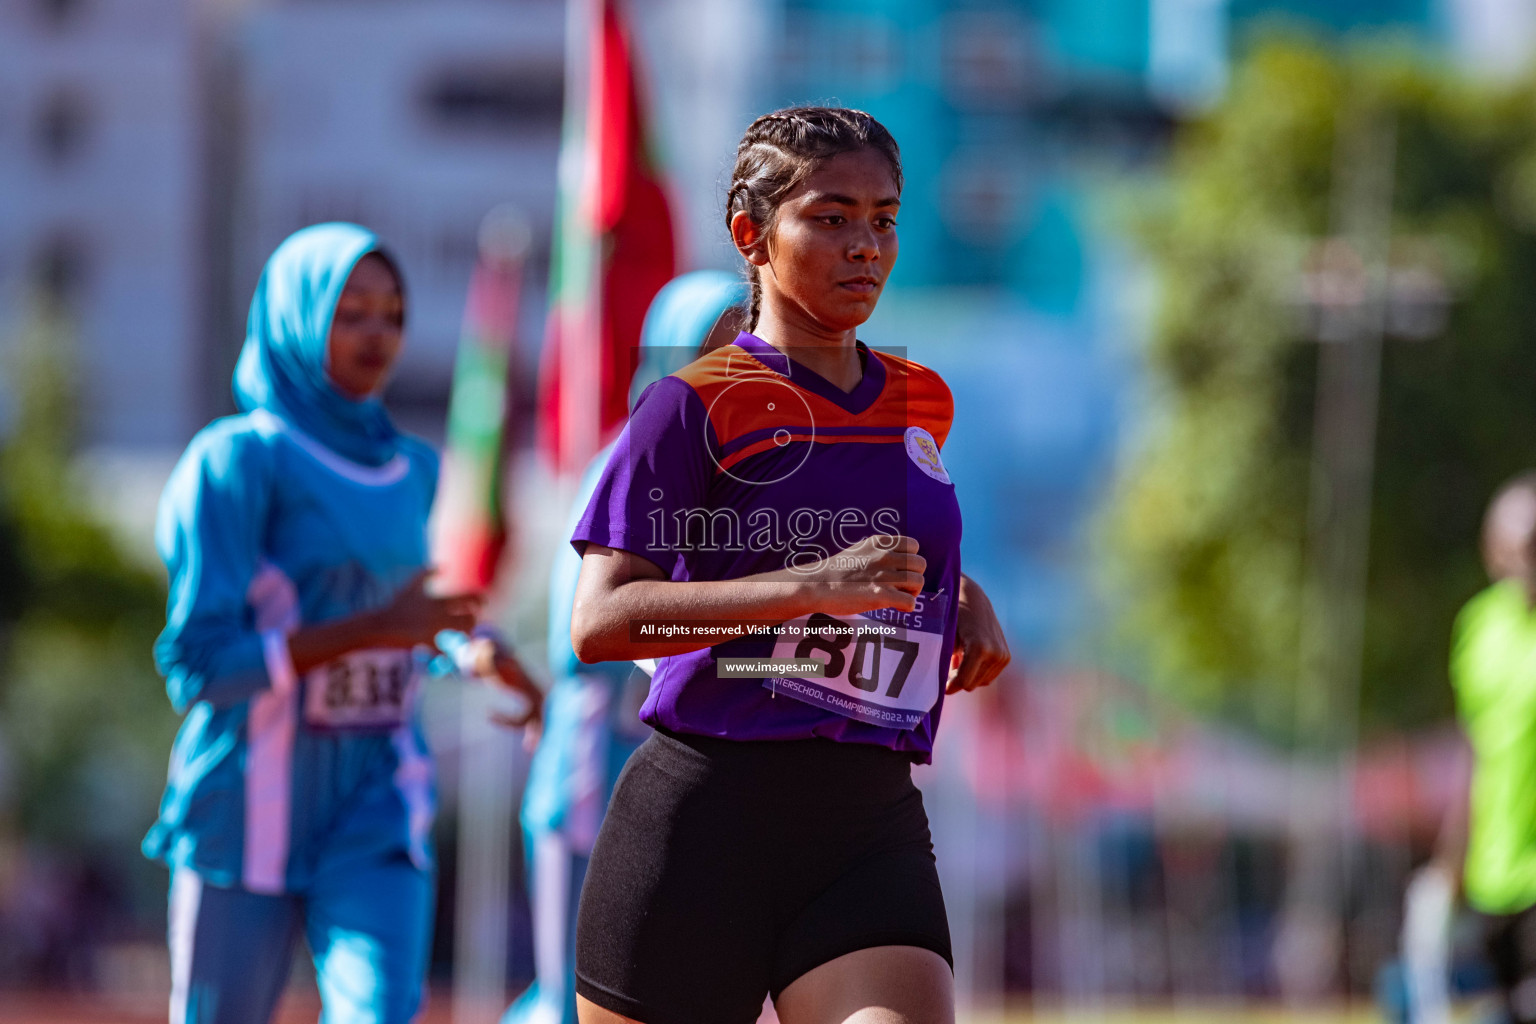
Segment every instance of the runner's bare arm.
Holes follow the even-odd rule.
[[[973,690],[990,684],[1011,661],[1011,653],[1001,625],[989,599],[979,584],[962,574],[959,586],[959,606],[955,645],[945,692],[950,695],[963,690]]]
[[[572,645],[582,662],[664,657],[700,650],[749,631],[751,623],[780,623],[818,611],[846,615],[882,608],[912,609],[922,587],[925,562],[914,539],[879,534],[807,565],[724,581],[671,581],[659,566],[637,554],[592,543],[586,546],[572,614]],[[718,635],[642,641],[631,634],[632,622],[706,621],[722,628]]]
[[[477,595],[434,596],[426,593],[424,585],[431,572],[423,569],[403,587],[389,604],[379,609],[324,623],[302,626],[288,638],[289,652],[295,671],[300,675],[355,650],[374,648],[409,648],[421,644],[431,645],[436,634],[444,630],[471,631],[482,601]]]

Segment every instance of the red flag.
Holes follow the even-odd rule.
[[[633,43],[616,0],[571,0],[573,11],[585,10],[589,54],[582,72],[571,74],[561,158],[561,186],[552,265],[550,315],[540,375],[540,421],[542,446],[562,472],[578,472],[624,422],[642,320],[655,293],[675,275],[676,258],[672,218],[642,108]]]
[[[480,233],[480,256],[471,279],[450,398],[447,436],[434,512],[434,561],[438,570],[437,584],[446,592],[485,591],[493,583],[507,539],[507,525],[503,503],[503,473],[507,436],[507,409],[524,255],[528,247],[528,230],[521,214],[509,207],[500,207],[487,216]]]

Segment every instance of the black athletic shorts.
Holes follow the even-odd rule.
[[[953,966],[947,920],[921,794],[911,781],[909,756],[880,747],[823,740],[742,742],[656,732],[631,757],[619,779],[586,874],[577,922],[576,991],[597,1005],[649,1024],[752,1024],[768,994],[776,998],[795,979],[825,962],[861,949],[893,944],[934,950]]]

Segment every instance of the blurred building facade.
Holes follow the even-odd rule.
[[[563,0],[397,0],[383,5],[327,0],[8,0],[0,19],[0,336],[15,337],[35,296],[62,297],[77,320],[86,436],[97,445],[174,448],[228,400],[225,378],[260,261],[290,229],[323,218],[364,219],[396,246],[412,289],[412,344],[394,399],[440,413],[480,216],[506,201],[524,209],[538,241],[529,272],[525,345],[536,346],[554,193],[566,44]],[[1522,0],[1104,0],[892,0],[881,4],[825,0],[631,0],[657,112],[657,143],[673,174],[688,262],[730,265],[717,203],[739,130],[752,113],[782,101],[835,100],[877,112],[903,141],[908,181],[901,288],[983,288],[1034,314],[1072,323],[1104,305],[1096,281],[1113,262],[1114,241],[1099,244],[1089,195],[1095,172],[1155,163],[1170,117],[1219,97],[1230,54],[1253,25],[1278,16],[1336,31],[1392,25],[1449,46],[1479,67],[1516,68],[1529,56],[1536,16]]]
[[[559,0],[409,0],[383,5],[327,0],[296,2],[248,3],[247,14],[234,29],[242,100],[237,183],[230,212],[236,249],[231,285],[237,294],[247,294],[266,255],[291,231],[317,221],[341,219],[364,223],[385,238],[401,262],[410,298],[407,346],[392,398],[398,405],[425,406],[439,417],[446,398],[468,279],[476,257],[478,229],[488,210],[505,203],[524,211],[536,241],[529,276],[541,279],[546,273],[562,115],[565,12]],[[529,334],[542,314],[541,293],[530,289]]]
[[[0,339],[17,339],[42,302],[66,309],[74,327],[75,351],[61,354],[86,370],[80,382],[84,425],[90,437],[130,445],[157,445],[183,436],[200,412],[195,384],[200,356],[197,340],[207,279],[203,271],[203,125],[197,88],[197,29],[190,0],[10,0],[0,5]],[[12,378],[8,365],[0,370],[0,383]],[[0,409],[8,397],[0,387]]]
[[[352,219],[376,228],[400,258],[410,291],[410,342],[390,397],[412,426],[436,435],[444,411],[465,293],[484,214],[509,203],[525,215],[533,237],[523,304],[523,365],[532,366],[542,328],[567,56],[564,0],[399,0],[386,4],[304,0],[7,0],[0,16],[0,340],[20,337],[34,298],[59,298],[76,319],[85,441],[105,449],[174,451],[210,416],[229,410],[228,373],[241,340],[246,304],[265,257],[293,229],[323,219]],[[772,6],[741,0],[635,0],[633,15],[656,112],[656,142],[674,178],[685,259],[720,265],[727,257],[714,196],[741,122],[759,100],[760,67],[732,60],[726,41],[734,32],[771,33]]]

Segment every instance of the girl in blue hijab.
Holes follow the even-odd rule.
[[[294,943],[301,930],[313,955],[327,1022],[407,1022],[422,1001],[434,898],[429,832],[434,815],[433,770],[416,714],[419,679],[434,643],[476,659],[537,706],[537,691],[507,653],[467,639],[481,606],[479,596],[428,594],[426,525],[437,476],[437,458],[423,442],[397,431],[379,398],[403,344],[404,295],[396,266],[371,231],[336,222],[302,229],[274,251],[257,286],[233,386],[240,414],[216,420],[194,438],[166,484],[155,539],[170,576],[167,623],[154,652],[174,706],[183,715],[158,820],[144,842],[145,853],[170,867],[171,1022],[266,1024],[289,973]]]

